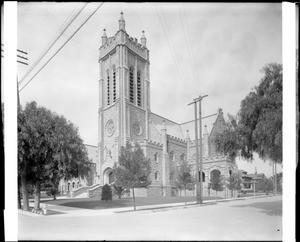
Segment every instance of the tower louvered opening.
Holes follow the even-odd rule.
[[[138,106],[141,106],[142,102],[141,101],[141,76],[139,71],[137,74],[137,102]]]
[[[130,97],[128,98],[130,98],[130,102],[133,103],[134,103],[134,77],[133,68],[130,68],[130,72],[129,77],[130,81],[129,79],[129,86],[130,84],[129,88],[130,92],[129,93]]]
[[[107,105],[110,105],[110,82],[109,71],[107,71]]]
[[[113,102],[117,101],[116,100],[116,71],[114,68],[113,75]]]

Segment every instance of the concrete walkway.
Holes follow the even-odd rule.
[[[221,203],[233,201],[255,199],[260,198],[271,197],[274,195],[259,195],[261,196],[236,198],[213,200],[206,200],[201,204],[197,204],[194,202],[188,202],[185,204],[184,202],[178,203],[160,204],[156,205],[138,206],[136,207],[136,211],[134,211],[133,207],[126,207],[106,209],[99,209],[99,210],[79,208],[52,204],[46,204],[41,201],[40,205],[41,209],[45,204],[47,207],[47,214],[43,215],[37,214],[19,209],[18,212],[25,215],[32,216],[53,216],[51,215],[67,217],[68,216],[98,216],[102,214],[125,213],[131,212],[140,213],[147,213],[179,209],[189,208],[203,206],[212,205],[216,205],[217,203]],[[29,203],[32,208],[34,206],[34,202],[30,201]]]

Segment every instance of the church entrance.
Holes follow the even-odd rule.
[[[104,177],[104,184],[112,184],[114,182],[114,178],[113,171],[111,168],[107,168],[103,173]]]

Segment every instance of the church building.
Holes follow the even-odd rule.
[[[99,183],[103,185],[113,181],[112,169],[119,156],[120,147],[125,146],[127,141],[138,141],[144,151],[146,157],[150,158],[152,171],[151,176],[152,184],[146,189],[139,189],[146,196],[170,196],[176,193],[175,183],[176,175],[176,168],[182,161],[186,160],[195,167],[195,160],[194,121],[180,124],[151,112],[149,53],[147,46],[147,40],[143,30],[140,42],[127,34],[125,21],[122,12],[119,21],[119,29],[115,35],[108,38],[104,29],[102,37],[102,44],[99,50],[99,81],[98,154],[97,174],[99,174]],[[204,130],[202,139],[203,155],[203,169],[204,193],[211,175],[215,171],[227,178],[238,167],[228,159],[217,154],[213,144],[213,140],[217,133],[224,129],[225,123],[222,111],[220,108],[217,115],[207,119],[203,119]]]
[[[87,146],[89,155],[92,153],[95,171],[90,188],[96,190],[106,184],[111,184],[114,180],[112,170],[114,163],[118,161],[121,146],[126,146],[126,142],[137,141],[143,149],[145,156],[151,160],[151,185],[147,188],[136,189],[136,196],[169,196],[180,195],[175,186],[177,168],[181,162],[188,161],[192,166],[194,176],[196,171],[195,152],[195,125],[193,120],[185,123],[178,123],[151,112],[149,53],[147,46],[147,40],[143,30],[140,41],[128,35],[124,18],[122,12],[119,21],[119,29],[113,37],[107,37],[105,28],[102,37],[102,41],[99,51],[99,90],[98,131],[98,146]],[[208,183],[212,175],[221,175],[225,178],[229,177],[231,173],[237,171],[237,165],[229,159],[217,153],[214,146],[214,137],[225,128],[225,122],[222,111],[220,108],[216,114],[209,117],[203,118],[202,125],[203,135],[201,139],[203,158],[203,195],[209,195]],[[90,198],[94,193],[90,191]]]

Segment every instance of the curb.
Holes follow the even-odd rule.
[[[113,211],[113,213],[121,213],[140,212],[145,213],[156,212],[165,211],[182,209],[194,207],[198,207],[212,205],[217,205],[217,202],[213,201],[209,201],[211,202],[206,202],[201,204],[197,204],[191,203],[193,204],[176,205],[166,206],[154,208],[137,208],[137,210],[133,210],[117,211]]]
[[[220,202],[226,202],[242,200],[247,200],[252,199],[269,197],[273,197],[273,195],[262,195],[258,196],[252,197],[232,198],[228,199],[212,200],[209,200],[205,201],[201,204],[194,204],[194,202],[188,202],[187,204],[181,205],[183,204],[177,205],[173,205],[157,207],[143,208],[137,208],[137,210],[133,210],[115,211],[111,211],[114,213],[128,213],[133,212],[138,213],[136,212],[143,213],[147,213],[164,211],[175,210],[189,208],[195,207],[199,207],[211,205],[217,205],[219,201]]]
[[[212,205],[216,205],[220,202],[226,202],[244,200],[263,198],[269,197],[273,197],[273,195],[259,195],[261,196],[257,196],[234,198],[214,200],[207,200],[202,202],[204,203],[200,204],[196,204],[195,201],[191,202],[187,202],[186,204],[182,203],[157,204],[155,205],[138,206],[136,210],[133,210],[133,206],[128,208],[128,207],[115,208],[109,209],[102,209],[95,211],[93,211],[93,215],[115,214],[130,213],[134,212],[137,213],[148,213],[161,212],[165,211],[183,209],[197,207],[207,206]],[[25,211],[20,209],[17,211],[21,214],[22,214],[34,217],[37,216],[45,216],[47,215],[33,213],[30,211]],[[73,213],[72,211],[67,211],[69,212],[64,211],[64,216],[70,216],[74,215],[77,216],[81,214],[86,214],[82,211]],[[56,211],[55,209],[51,209],[51,206],[48,205],[48,209],[50,209],[54,211]],[[41,207],[44,203],[40,203]]]

